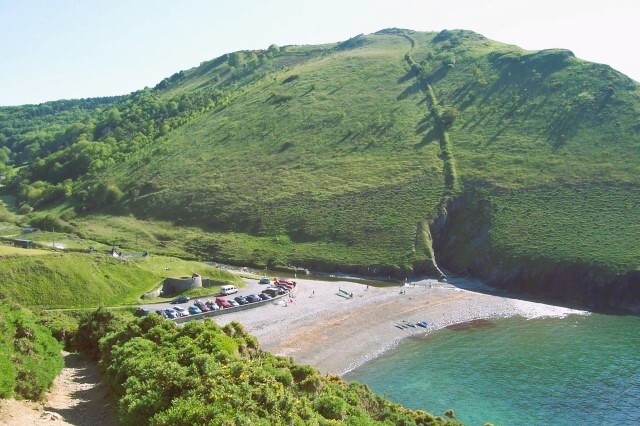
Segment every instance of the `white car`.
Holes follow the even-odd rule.
[[[183,316],[188,316],[189,314],[186,309],[180,306],[176,306],[172,308],[177,312],[178,316],[185,317]]]

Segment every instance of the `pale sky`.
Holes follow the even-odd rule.
[[[551,0],[331,0],[314,1],[294,0],[83,0],[0,0],[0,105],[15,105],[53,100],[126,94],[155,84],[176,72],[232,51],[266,48],[271,44],[316,44],[341,41],[362,33],[371,33],[384,28],[397,27],[423,31],[439,31],[443,29],[471,29],[491,39],[531,50],[550,48],[568,48],[580,58],[609,65],[640,82],[640,61],[637,44],[640,39],[640,0],[577,1]]]

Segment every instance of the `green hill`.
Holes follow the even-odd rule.
[[[146,245],[232,263],[277,266],[288,265],[402,277],[414,273],[440,274],[438,267],[482,277],[491,284],[601,309],[613,308],[640,312],[640,97],[639,84],[607,66],[582,61],[566,50],[527,51],[487,39],[475,33],[461,30],[431,33],[391,29],[333,44],[317,46],[289,46],[232,53],[170,76],[152,89],[82,107],[82,122],[68,124],[69,113],[53,115],[46,124],[22,120],[26,107],[0,108],[0,145],[5,146],[7,176],[15,175],[6,190],[16,195],[20,212],[33,219],[46,213],[57,215],[69,230],[99,240],[106,220],[128,235],[143,235]],[[11,166],[27,161],[18,171]]]
[[[0,296],[32,308],[94,308],[98,306],[109,306],[139,304],[143,294],[159,288],[167,276],[188,276],[195,271],[207,278],[218,282],[222,285],[228,283],[242,286],[242,281],[230,273],[196,262],[188,262],[173,258],[158,256],[136,260],[120,260],[103,253],[64,253],[38,254],[27,256],[22,253],[4,254],[0,266]],[[40,250],[23,250],[27,252]]]

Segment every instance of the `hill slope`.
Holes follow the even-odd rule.
[[[13,184],[18,197],[44,209],[57,202],[86,212],[69,224],[80,232],[91,228],[91,210],[111,205],[107,212],[200,227],[204,233],[181,242],[185,250],[224,261],[262,265],[292,264],[320,269],[403,275],[413,273],[440,274],[438,266],[482,276],[492,284],[596,307],[640,310],[640,251],[636,245],[640,235],[640,93],[638,84],[609,67],[580,60],[564,49],[531,52],[492,41],[466,30],[429,33],[392,29],[325,46],[296,46],[230,54],[167,78],[153,90],[142,91],[94,113],[96,124],[87,133],[93,151],[81,140],[47,154],[17,174],[31,181]],[[10,144],[17,159],[21,143],[18,131]]]

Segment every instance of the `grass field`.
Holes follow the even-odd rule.
[[[38,256],[42,255],[53,254],[53,252],[45,250],[37,249],[29,249],[0,245],[0,256]]]
[[[195,271],[204,277],[224,284],[229,283],[242,286],[240,279],[233,275],[201,263],[183,261],[178,259],[159,256],[153,256],[134,261],[123,261],[102,253],[83,254],[75,253],[58,253],[35,256],[25,256],[21,252],[4,258],[0,265],[0,280],[3,284],[1,291],[5,296],[27,307],[52,308],[82,308],[138,304],[143,294],[159,287],[166,277],[190,276]]]

